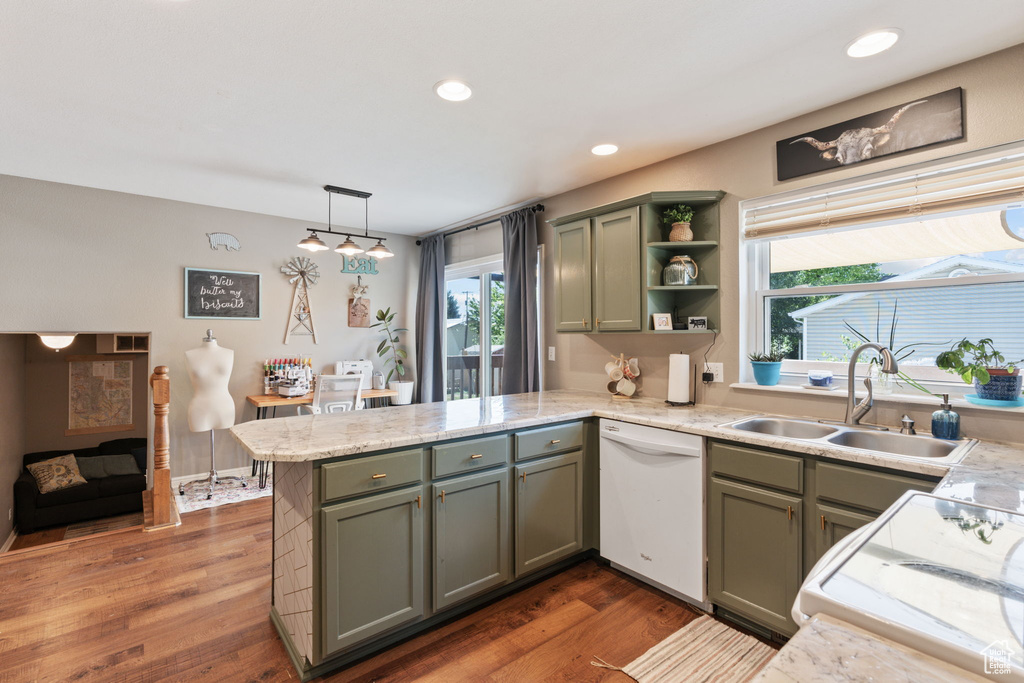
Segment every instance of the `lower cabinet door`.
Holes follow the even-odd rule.
[[[709,598],[713,602],[784,634],[793,634],[797,629],[789,614],[802,581],[802,498],[752,486],[725,481],[712,477],[709,497],[708,526]]]
[[[515,532],[516,578],[581,551],[583,547],[583,465],[582,450],[516,466],[516,527]]]
[[[464,476],[433,485],[434,517],[434,606],[437,611],[504,584],[510,579],[509,488],[508,469],[495,472]]]
[[[857,529],[875,520],[877,516],[866,513],[848,511],[819,503],[814,507],[817,521],[816,527],[817,531],[816,537],[817,541],[815,550],[817,559],[821,558],[828,549]]]
[[[322,557],[322,605],[323,653],[325,657],[393,628],[424,616],[424,538],[425,528],[423,504],[424,487],[415,487],[351,502],[328,506],[321,509]]]

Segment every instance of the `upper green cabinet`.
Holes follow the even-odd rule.
[[[554,228],[555,253],[556,332],[590,332],[593,328],[591,281],[592,265],[591,230],[589,218]]]
[[[654,332],[653,313],[667,313],[683,323],[668,332],[701,333],[714,330],[719,323],[719,204],[724,192],[655,192],[554,219],[556,332]],[[693,242],[668,242],[668,227],[661,224],[661,213],[665,208],[681,203],[694,207],[695,214],[691,224],[695,236]],[[687,285],[664,285],[662,272],[674,256],[687,255],[697,262],[699,270],[697,282]],[[681,329],[690,315],[708,317],[707,329]]]
[[[596,331],[639,331],[641,327],[640,244],[639,212],[638,208],[630,208],[593,218],[594,244],[594,259],[593,282],[595,327]]]

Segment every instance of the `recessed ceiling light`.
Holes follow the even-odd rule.
[[[593,154],[602,156],[614,154],[618,151],[618,147],[613,144],[601,144],[592,148],[592,152]]]
[[[441,98],[451,101],[463,101],[471,97],[472,91],[470,87],[465,83],[461,81],[448,79],[438,82],[435,86],[435,91]]]
[[[892,47],[899,39],[902,32],[895,28],[889,28],[868,33],[859,37],[848,45],[846,49],[847,55],[854,58],[860,58],[874,55],[882,52]]]

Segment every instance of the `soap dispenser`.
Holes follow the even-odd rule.
[[[951,406],[948,394],[943,394],[940,410],[936,411],[932,414],[932,437],[949,440],[960,440],[960,416],[955,412],[951,410]]]

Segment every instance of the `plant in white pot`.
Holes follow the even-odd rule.
[[[396,315],[389,308],[377,311],[376,318],[377,322],[370,325],[371,328],[382,327],[385,337],[377,347],[377,354],[384,362],[384,367],[389,369],[384,379],[389,388],[398,392],[397,396],[392,398],[392,402],[397,405],[406,405],[412,403],[414,381],[401,379],[406,375],[405,360],[407,356],[407,352],[399,346],[400,342],[399,333],[409,331],[405,328],[391,328],[392,324]],[[397,378],[391,382],[393,376]]]

